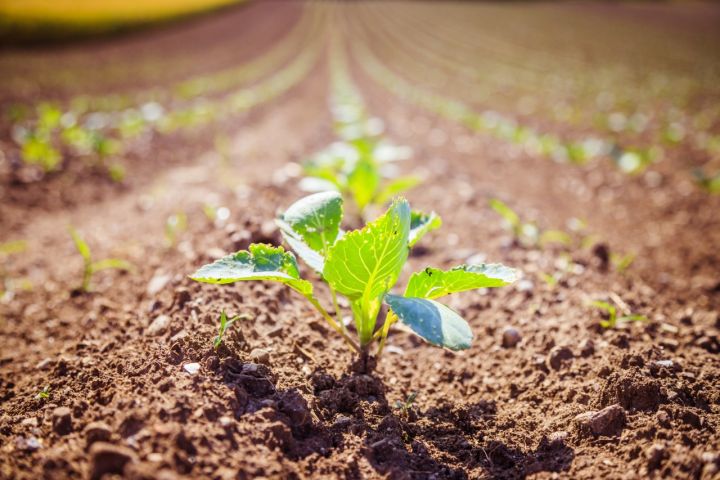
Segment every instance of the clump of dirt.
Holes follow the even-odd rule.
[[[626,409],[639,410],[654,410],[662,403],[666,400],[662,392],[660,382],[653,378],[649,378],[636,368],[628,371],[613,372],[606,380],[600,391],[597,403],[599,407],[604,407],[614,404],[619,404]]]

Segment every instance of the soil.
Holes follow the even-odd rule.
[[[360,365],[343,343],[303,299],[281,285],[243,282],[229,286],[202,285],[186,278],[196,267],[253,242],[281,243],[271,219],[303,194],[297,187],[299,162],[335,139],[328,107],[329,65],[324,57],[307,77],[287,93],[248,113],[194,131],[153,137],[124,154],[129,176],[119,185],[83,164],[70,162],[62,172],[29,183],[1,177],[0,241],[27,240],[27,252],[0,259],[8,277],[29,279],[34,288],[6,293],[0,303],[0,479],[60,478],[391,478],[395,479],[536,478],[720,478],[720,200],[694,187],[684,172],[693,150],[680,150],[638,176],[623,175],[608,161],[580,167],[554,162],[494,137],[478,134],[393,97],[353,59],[349,68],[371,112],[384,120],[389,139],[414,149],[402,170],[426,172],[425,185],[407,193],[413,207],[438,212],[444,227],[428,235],[411,257],[405,275],[429,265],[443,268],[480,258],[522,269],[525,278],[513,286],[452,296],[446,302],[467,319],[476,335],[471,349],[458,353],[437,349],[402,331],[392,331],[385,354],[373,365]],[[298,4],[256,3],[233,11],[164,29],[105,41],[101,46],[72,45],[65,51],[0,52],[0,65],[33,59],[26,71],[13,72],[17,79],[53,78],[36,60],[45,56],[77,76],[99,51],[130,65],[138,51],[146,51],[149,64],[187,55],[197,63],[186,76],[241,63],[299,21]],[[563,229],[571,218],[584,219],[597,239],[594,247],[523,247],[514,242],[486,201],[499,197],[544,228]],[[96,258],[117,257],[132,261],[134,271],[97,273],[90,293],[77,292],[83,265],[66,230],[69,223],[82,232]],[[604,18],[672,31],[668,18],[677,6],[629,7],[606,4],[586,8]],[[49,81],[30,91],[14,92],[9,81],[0,95],[4,102],[62,98],[85,90]],[[615,299],[647,321],[601,328],[602,315],[589,301]],[[92,93],[176,82],[175,74],[142,77],[125,83],[98,70]],[[221,310],[250,316],[231,327],[217,351],[212,346]],[[185,211],[189,225],[170,246],[163,233],[168,216]],[[718,13],[717,5],[684,12],[680,30]],[[622,273],[609,264],[609,252],[636,252],[636,260]],[[218,131],[232,136],[229,166],[213,148]],[[335,7],[345,22],[363,22],[361,14],[372,5]],[[228,207],[229,219],[211,221],[202,212],[205,204]],[[18,155],[8,132],[2,131],[3,159]],[[557,284],[542,281],[542,272],[557,272]],[[236,58],[222,45],[246,45]],[[321,302],[330,305],[330,294],[319,286]],[[582,4],[558,8],[582,14]],[[249,30],[230,28],[235,19]],[[507,6],[518,14],[529,6]],[[413,392],[415,401],[398,408]],[[256,22],[274,29],[253,28]]]

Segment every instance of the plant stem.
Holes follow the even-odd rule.
[[[344,330],[328,313],[320,304],[315,298],[309,297],[308,299],[312,304],[330,325],[333,329],[337,331],[345,340],[357,353],[361,353],[361,350],[357,343],[351,338],[348,335]]]
[[[381,338],[379,347],[376,355],[376,359],[380,358],[383,351],[384,347],[391,325],[396,322],[398,318],[392,311],[388,310],[381,332]]]
[[[89,290],[90,282],[93,274],[92,263],[86,261],[83,275],[82,292],[88,292]]]
[[[335,310],[336,321],[340,326],[343,331],[347,334],[347,330],[344,322],[341,316],[339,305],[337,299],[337,295],[334,289],[330,286],[331,297],[332,295],[333,306]]]

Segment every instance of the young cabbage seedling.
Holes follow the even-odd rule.
[[[305,297],[336,332],[356,351],[366,358],[373,343],[379,342],[377,356],[381,353],[391,326],[398,322],[431,344],[454,350],[462,350],[470,347],[473,335],[468,323],[454,311],[436,300],[445,295],[475,289],[508,285],[518,278],[518,271],[499,264],[461,265],[446,271],[429,267],[411,275],[403,295],[391,293],[407,260],[410,248],[426,233],[441,225],[438,215],[412,212],[406,199],[395,199],[383,215],[358,230],[343,232],[340,227],[343,213],[343,198],[338,192],[322,192],[305,197],[292,205],[277,221],[286,242],[321,278],[329,288],[336,317],[331,316],[317,298],[313,284],[300,276],[295,256],[282,248],[264,244],[252,244],[248,249],[230,255],[202,267],[190,276],[195,281],[217,284],[230,284],[238,281],[261,280],[281,282]],[[347,298],[357,333],[357,340],[351,337],[343,322],[337,297],[339,293]],[[378,317],[383,303],[390,307],[382,325],[378,327]]]
[[[95,261],[92,260],[91,252],[89,246],[80,236],[74,228],[69,227],[69,231],[78,252],[81,256],[84,264],[83,279],[80,289],[84,292],[89,292],[92,277],[96,272],[109,269],[115,269],[127,271],[132,270],[132,265],[125,260],[112,258]]]
[[[333,144],[306,162],[303,166],[306,177],[301,180],[300,187],[306,191],[314,191],[337,190],[347,199],[351,200],[359,217],[363,219],[369,206],[383,207],[395,196],[411,189],[421,182],[420,178],[412,175],[389,179],[387,172],[392,170],[390,163],[405,156],[404,150],[400,147],[378,141],[369,137],[363,137],[352,140]]]
[[[647,317],[643,315],[633,314],[618,316],[617,307],[607,302],[601,301],[592,301],[591,305],[602,310],[607,314],[608,318],[600,321],[601,328],[613,328],[619,324],[617,323],[626,323],[636,321],[646,321]]]

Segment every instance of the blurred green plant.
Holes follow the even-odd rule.
[[[93,275],[100,271],[110,269],[116,269],[125,271],[129,271],[133,268],[131,264],[124,259],[111,258],[95,261],[92,258],[90,247],[73,227],[69,227],[69,231],[74,243],[76,249],[83,260],[83,277],[80,289],[83,292],[89,292]]]

